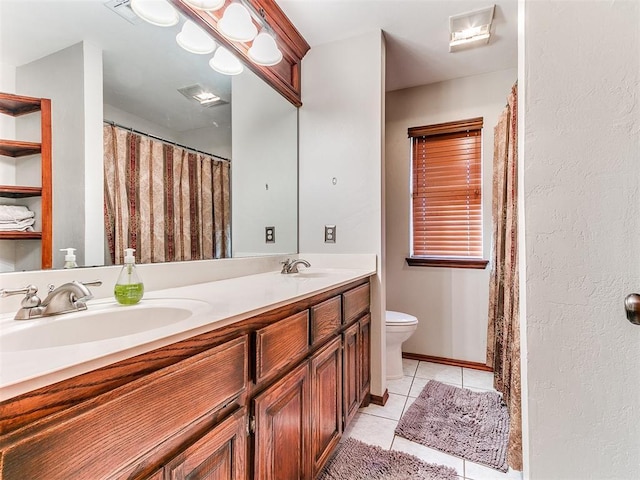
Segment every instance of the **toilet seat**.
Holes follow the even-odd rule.
[[[386,325],[391,326],[403,326],[414,325],[418,323],[418,319],[414,316],[402,312],[392,311],[387,310],[385,319]]]

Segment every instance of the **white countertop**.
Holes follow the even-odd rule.
[[[171,299],[191,299],[194,314],[187,319],[164,326],[119,337],[56,347],[21,350],[9,345],[5,336],[22,329],[36,328],[44,323],[62,322],[71,316],[80,314],[73,313],[33,320],[15,321],[12,314],[0,316],[0,401],[40,388],[178,341],[228,325],[289,303],[294,302],[374,274],[375,270],[367,268],[310,268],[300,275],[283,275],[279,272],[270,272],[174,288],[147,292],[138,306],[116,308],[129,309],[138,308],[143,316],[145,308],[158,304],[171,305]],[[117,305],[114,299],[88,301],[88,312]]]

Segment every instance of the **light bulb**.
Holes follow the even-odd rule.
[[[244,67],[240,61],[230,52],[225,47],[219,47],[212,58],[209,62],[211,68],[220,73],[227,75],[236,75],[242,73]]]
[[[215,11],[221,8],[224,4],[226,0],[183,0],[184,2],[193,7],[201,10],[210,11]]]
[[[177,34],[176,39],[177,43],[183,48],[188,51],[195,54],[207,54],[213,52],[215,49],[216,45],[214,41],[208,34],[192,21],[187,20],[183,26],[181,32]]]
[[[179,20],[179,15],[175,8],[165,0],[131,0],[131,8],[134,12],[138,16],[149,23],[157,26],[166,27],[172,26],[177,24]]]
[[[227,37],[233,41],[242,42],[247,42],[253,40],[257,34],[257,27],[252,23],[250,12],[241,3],[231,3],[226,9],[222,17],[217,25],[219,30]]]
[[[277,64],[281,61],[283,56],[274,39],[269,33],[262,31],[256,37],[253,42],[252,46],[248,51],[248,55],[254,63],[265,66],[272,66]]]

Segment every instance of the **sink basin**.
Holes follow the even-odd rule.
[[[165,327],[185,320],[207,307],[207,303],[196,300],[178,299],[156,300],[144,300],[135,306],[121,306],[113,303],[90,305],[85,311],[31,320],[20,321],[14,330],[3,333],[0,337],[0,350],[7,352],[13,352],[81,344],[127,336]]]

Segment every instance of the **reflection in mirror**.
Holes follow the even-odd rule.
[[[297,109],[246,68],[237,76],[221,75],[208,66],[213,54],[197,55],[183,50],[175,39],[186,19],[169,28],[156,27],[136,18],[123,0],[45,1],[1,0],[0,5],[1,62],[0,91],[52,99],[53,201],[53,266],[60,269],[64,263],[62,248],[75,248],[79,266],[111,264],[109,242],[110,224],[105,228],[105,197],[115,193],[106,188],[103,161],[106,149],[103,134],[105,120],[162,140],[160,151],[165,152],[179,144],[187,156],[200,157],[204,151],[218,164],[230,165],[230,232],[222,233],[232,240],[221,249],[212,249],[212,257],[293,253],[297,251]],[[40,269],[40,243],[36,240],[0,240],[0,271]],[[38,155],[18,160],[0,156],[0,184],[38,185],[40,178]],[[16,118],[0,118],[0,137],[39,141],[39,118],[28,115]],[[39,222],[39,199],[0,199],[0,204],[26,205],[36,213],[36,230]],[[191,259],[193,240],[180,245],[185,256],[166,256],[157,260]],[[221,98],[217,101],[200,102],[192,97],[205,91]],[[275,242],[266,242],[265,227],[275,227]],[[217,231],[193,232],[196,238],[219,235]],[[168,237],[169,228],[161,227],[154,233]],[[165,187],[176,186],[176,178]]]

